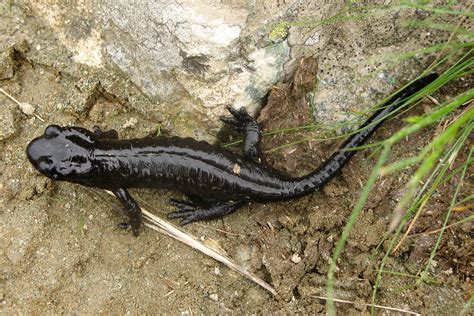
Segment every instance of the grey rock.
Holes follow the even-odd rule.
[[[208,139],[220,125],[217,117],[225,113],[224,106],[230,104],[237,108],[244,106],[253,112],[260,108],[264,97],[276,82],[290,79],[296,66],[302,57],[311,55],[319,58],[319,83],[309,96],[308,107],[313,111],[314,120],[327,122],[344,121],[354,116],[353,112],[372,105],[394,89],[394,77],[405,81],[422,71],[423,59],[400,62],[395,69],[392,63],[379,61],[386,53],[418,47],[429,41],[422,31],[403,26],[402,20],[413,18],[413,11],[389,12],[385,15],[324,24],[320,22],[336,16],[348,8],[344,2],[296,1],[289,3],[244,0],[231,2],[183,0],[170,1],[160,0],[128,1],[124,0],[83,1],[72,11],[66,1],[56,0],[54,4],[35,1],[31,2],[32,10],[50,25],[60,42],[70,51],[72,60],[96,68],[117,66],[154,104],[154,110],[162,111],[165,116],[175,117],[177,106],[185,115],[207,122],[202,126],[197,126],[192,136],[201,136]],[[84,100],[74,106],[80,112],[88,103]]]
[[[4,141],[8,139],[14,135],[17,131],[15,124],[14,110],[14,106],[9,105],[10,101],[6,101],[4,96],[1,94],[2,101],[0,101],[0,122],[3,122],[0,126],[0,141]]]
[[[17,66],[17,62],[14,57],[15,51],[12,47],[5,51],[0,54],[0,80],[10,79],[13,78]]]

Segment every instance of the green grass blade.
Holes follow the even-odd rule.
[[[388,141],[391,145],[395,143],[409,135],[440,120],[445,117],[450,113],[460,106],[474,98],[474,89],[471,89],[455,99],[451,102],[439,108],[435,111],[426,116],[418,122],[410,125],[402,129],[389,138]]]
[[[334,298],[334,273],[336,269],[336,265],[351,231],[359,215],[362,210],[373,187],[378,177],[379,171],[385,162],[391,149],[391,145],[385,145],[376,164],[373,169],[371,174],[349,218],[337,243],[329,268],[327,276],[328,276],[327,283],[327,295],[328,299],[327,304],[327,311],[329,315],[335,315],[335,310],[333,298]]]
[[[440,232],[436,241],[435,245],[432,250],[424,271],[425,274],[427,274],[430,267],[440,245],[445,230],[450,217],[452,213],[452,210],[456,202],[457,197],[459,193],[461,185],[466,174],[469,164],[465,164],[465,166],[460,178],[460,180],[457,185],[455,191],[451,200],[451,203],[447,213]],[[472,145],[468,156],[468,161],[471,156],[474,150],[474,146]]]
[[[467,10],[455,10],[445,7],[432,6],[426,5],[420,2],[414,1],[401,1],[400,6],[404,6],[408,8],[414,8],[432,12],[440,14],[461,15],[461,16],[474,17],[474,12]]]
[[[418,193],[417,197],[405,214],[395,233],[393,235],[378,270],[382,271],[394,247],[403,228],[416,208],[421,211],[419,207],[424,201],[431,197],[440,184],[444,182],[446,172],[449,170],[449,158],[452,154],[460,149],[470,133],[470,129],[466,129],[452,147],[448,150],[446,152],[440,161]],[[381,282],[382,273],[378,272],[372,293],[372,304],[375,304],[376,295]]]

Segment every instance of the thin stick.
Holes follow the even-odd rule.
[[[5,89],[0,88],[0,92],[2,93],[8,98],[16,104],[21,108],[21,102],[20,102],[11,95],[4,90]],[[45,122],[45,120],[41,117],[35,113],[33,113],[34,116],[40,120],[40,121]]]
[[[474,209],[474,203],[471,203],[469,204],[456,207],[452,207],[454,208],[451,210],[458,212],[462,212],[467,211],[473,209]]]
[[[414,225],[417,221],[417,220],[428,200],[429,199],[424,199],[419,208],[417,213],[415,215],[408,228],[400,240],[394,248],[392,252],[393,253],[395,253],[405,240],[408,236],[414,226]]]
[[[368,307],[372,307],[399,312],[418,316],[422,315],[419,313],[410,311],[397,308],[380,305],[374,304],[369,304],[363,303],[361,304]],[[356,303],[352,301],[345,300],[333,298],[331,299],[336,302],[350,304],[355,305]],[[328,299],[327,297],[317,296],[312,295],[313,298],[315,298],[327,301]]]
[[[165,234],[185,244],[222,263],[231,269],[239,273],[264,288],[275,296],[277,296],[275,289],[269,284],[254,274],[246,270],[232,261],[231,259],[206,246],[194,237],[142,208],[141,207],[144,219],[152,223],[144,223],[145,226],[157,231]],[[112,192],[106,190],[107,193],[114,196]]]
[[[241,274],[259,285],[271,293],[276,297],[277,294],[274,288],[259,277],[233,262],[231,259],[217,252],[213,249],[206,246],[202,243],[176,227],[143,209],[142,211],[146,219],[150,221],[160,229],[165,231],[167,235],[179,241],[180,241],[214,259],[224,264],[233,270]],[[151,228],[154,229],[153,225],[146,225]]]
[[[408,238],[416,237],[426,235],[434,234],[439,232],[443,229],[441,228],[438,229],[426,232],[424,232],[413,234],[408,236]],[[446,226],[444,230],[448,229],[452,228],[452,227],[463,223],[474,219],[474,215],[470,215],[472,216],[467,217],[462,220],[456,222]]]
[[[202,227],[209,229],[228,235],[235,236],[244,236],[245,238],[245,235],[231,232],[216,228],[212,227],[208,225],[197,223],[195,224]]]

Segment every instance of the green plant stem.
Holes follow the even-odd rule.
[[[434,123],[446,116],[460,106],[473,98],[474,98],[474,89],[471,89],[451,102],[439,108],[435,111],[427,115],[421,120],[402,129],[390,137],[388,140],[389,143],[393,144],[404,138],[410,134]]]
[[[457,185],[453,196],[451,200],[451,203],[447,213],[440,232],[436,241],[435,245],[432,250],[424,271],[426,275],[430,267],[440,245],[445,230],[450,217],[452,213],[452,210],[456,202],[457,197],[459,193],[461,185],[465,176],[469,164],[465,164],[465,166],[460,178],[460,180]],[[468,159],[470,158],[474,150],[474,146],[471,146],[470,153],[469,151]]]
[[[327,305],[327,311],[329,315],[335,315],[335,310],[333,298],[334,298],[334,274],[338,260],[355,222],[363,208],[372,189],[378,177],[378,171],[385,162],[387,158],[391,148],[390,144],[386,144],[383,149],[375,166],[359,198],[357,203],[350,216],[337,243],[329,268],[327,276],[328,276],[327,283],[327,294],[328,298]]]
[[[399,202],[395,210],[395,213],[403,212],[403,210],[412,198],[418,185],[423,179],[427,173],[431,170],[438,160],[438,158],[442,153],[446,144],[453,140],[457,137],[460,127],[470,120],[474,120],[474,107],[471,107],[453,122],[444,132],[439,135],[427,146],[425,148],[424,152],[432,152],[428,155],[427,155],[406,186],[406,192]],[[393,226],[399,224],[394,220],[389,227],[389,231],[392,231],[395,227]]]
[[[449,168],[450,165],[448,161],[452,154],[460,149],[465,140],[469,135],[469,129],[466,129],[461,136],[445,154],[420,190],[417,197],[405,214],[402,220],[392,238],[379,267],[376,279],[372,293],[372,304],[374,304],[376,296],[381,280],[381,273],[391,253],[394,246],[397,241],[401,231],[413,212],[415,208],[418,208],[421,203],[427,198],[431,197],[433,193],[439,185],[445,178],[445,174]]]
[[[405,1],[401,1],[401,6],[404,6],[408,8],[414,8],[432,12],[440,14],[462,15],[469,17],[474,17],[474,13],[470,11],[462,11],[436,7],[428,6],[429,5],[424,5],[418,2]]]

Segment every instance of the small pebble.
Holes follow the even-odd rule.
[[[211,300],[217,302],[218,300],[218,295],[215,293],[211,294],[210,293],[209,297]]]
[[[15,119],[13,113],[8,107],[3,104],[0,104],[0,122],[3,122],[0,126],[0,141],[3,141],[9,138],[17,132],[17,129],[15,125]]]
[[[131,128],[135,126],[138,122],[139,121],[135,118],[133,117],[131,118],[125,122],[125,124],[121,127],[125,129],[125,128],[129,128],[129,127]]]
[[[444,274],[448,275],[452,275],[453,274],[453,270],[454,269],[450,268],[447,270],[443,271]]]
[[[236,164],[234,164],[233,169],[233,173],[237,175],[240,175],[241,168],[240,165]]]
[[[20,108],[23,113],[30,116],[34,114],[35,110],[35,107],[32,105],[26,102],[19,102],[19,104],[18,104]]]
[[[300,263],[302,259],[301,258],[299,254],[298,253],[294,253],[291,257],[291,261],[296,264]]]
[[[319,32],[315,32],[312,36],[308,37],[304,44],[304,45],[309,46],[316,44],[320,41],[320,34]]]
[[[0,80],[9,79],[13,77],[16,69],[17,67],[17,63],[14,56],[14,50],[11,48],[1,53],[0,54]]]

